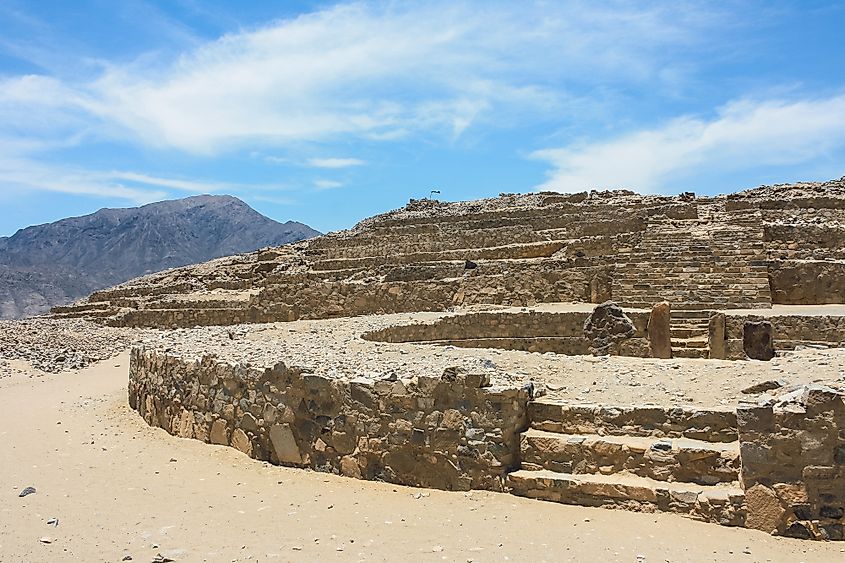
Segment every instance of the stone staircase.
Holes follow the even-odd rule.
[[[639,245],[631,253],[620,255],[613,278],[612,289],[613,300],[626,307],[649,308],[659,301],[668,301],[674,309],[771,308],[771,299],[763,238],[762,220],[759,211],[728,212],[708,208],[698,219],[671,219],[661,216],[651,217]]]
[[[508,475],[508,486],[513,494],[567,504],[624,509],[646,512],[672,512],[699,520],[734,526],[744,526],[746,510],[744,493],[739,484],[739,448],[735,413],[731,410],[651,407],[605,407],[593,405],[570,405],[540,400],[529,403],[529,427],[521,436],[521,467]]]
[[[710,310],[672,310],[670,320],[670,331],[672,350],[672,357],[677,358],[692,358],[705,359],[709,358],[709,348],[708,339]]]

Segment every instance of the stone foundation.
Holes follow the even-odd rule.
[[[532,387],[492,386],[488,375],[449,367],[436,376],[341,379],[311,373],[305,368],[277,363],[266,368],[227,362],[208,355],[200,359],[173,356],[164,351],[136,347],[131,354],[128,403],[150,424],[175,435],[234,448],[255,459],[365,479],[449,490],[486,489],[565,503],[646,511],[669,511],[700,520],[802,538],[840,540],[845,538],[845,391],[813,385],[775,399],[761,398],[759,403],[732,408],[576,405],[531,399]]]

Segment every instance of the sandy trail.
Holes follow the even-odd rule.
[[[248,458],[232,449],[172,437],[159,429],[150,428],[126,405],[127,353],[81,371],[31,378],[17,374],[0,378],[0,441],[2,448],[0,466],[0,561],[120,561],[129,554],[135,562],[150,562],[158,553],[180,561],[639,561],[845,561],[845,545],[816,543],[772,537],[758,532],[699,523],[675,516],[643,514],[559,505],[493,493],[455,493],[414,489],[268,465]],[[37,487],[37,493],[20,499],[17,494],[26,486]],[[59,518],[58,528],[46,525],[49,518]]]

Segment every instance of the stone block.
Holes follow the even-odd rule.
[[[278,424],[271,427],[269,432],[271,444],[276,457],[281,463],[300,464],[303,462],[301,453],[295,437],[289,424]]]
[[[725,314],[716,312],[710,315],[708,326],[708,337],[709,359],[727,359],[728,355],[726,336],[726,331]]]
[[[229,445],[228,430],[226,420],[218,419],[212,424],[209,438],[212,444]]]
[[[250,439],[242,429],[238,428],[232,432],[231,441],[231,446],[249,456],[252,454],[252,447]]]
[[[759,530],[768,533],[781,529],[786,511],[782,506],[775,492],[771,489],[758,483],[746,491],[745,499],[747,508],[746,527]]]
[[[743,349],[746,355],[749,359],[753,359],[767,361],[772,359],[775,354],[774,348],[773,329],[771,322],[767,321],[746,321],[743,326]]]

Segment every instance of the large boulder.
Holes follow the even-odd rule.
[[[662,302],[655,305],[652,309],[647,328],[649,347],[651,357],[658,358],[668,359],[672,357],[670,320],[671,315],[669,302]]]
[[[618,342],[631,338],[635,335],[635,328],[632,321],[625,314],[619,305],[611,301],[606,301],[595,308],[584,324],[584,333],[590,342],[589,350],[594,355],[605,355],[616,353]]]

